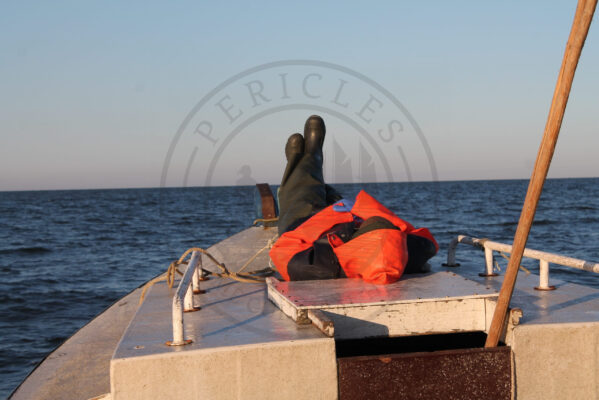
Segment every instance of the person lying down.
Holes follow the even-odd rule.
[[[352,200],[343,198],[335,189],[324,182],[322,149],[327,129],[321,116],[313,115],[306,121],[303,135],[296,133],[290,136],[285,147],[287,163],[278,193],[280,214],[278,224],[279,238],[270,251],[270,257],[284,280],[305,280],[347,278],[360,278],[367,282],[379,284],[388,284],[396,281],[405,273],[419,273],[428,271],[427,261],[438,252],[438,244],[427,228],[416,229],[409,223],[401,219],[363,190]]]

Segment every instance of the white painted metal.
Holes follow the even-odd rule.
[[[496,297],[498,292],[495,288],[462,278],[449,271],[441,271],[428,274],[419,274],[405,275],[398,281],[390,284],[380,285],[365,282],[359,279],[338,279],[303,281],[279,281],[272,277],[267,279],[267,286],[274,295],[276,291],[286,302],[291,304],[299,310],[333,308],[360,307],[366,305],[387,305],[395,303],[415,303],[450,298],[467,298]]]
[[[284,295],[278,290],[270,290],[280,283],[276,278],[272,277],[266,278],[266,283],[268,288],[267,293],[268,298],[285,314],[295,321],[300,324],[309,324],[310,320],[306,313],[305,309],[296,306]]]
[[[326,316],[322,311],[315,309],[311,309],[307,311],[307,315],[311,322],[320,330],[329,337],[334,337],[334,325],[333,321]]]
[[[525,248],[523,256],[525,257],[540,260],[540,279],[539,288],[549,288],[549,263],[551,263],[592,272],[599,273],[599,263],[596,263],[574,258],[527,248]],[[506,253],[511,253],[512,249],[512,245],[491,241],[486,239],[474,238],[462,235],[459,235],[457,238],[453,239],[448,248],[447,265],[452,266],[456,266],[455,257],[458,242],[485,249],[486,271],[492,271],[492,258],[487,255],[493,251],[498,251]]]
[[[184,312],[188,312],[194,309],[193,298],[193,292],[192,285],[190,285],[187,289],[185,293],[184,300]]]
[[[539,260],[539,284],[538,289],[550,289],[549,286],[549,263],[545,260]]]
[[[206,277],[206,275],[203,268],[202,257],[202,256],[200,253],[199,265],[197,269],[197,271],[198,277],[200,281],[204,280]],[[198,285],[198,289],[200,289],[199,287]]]
[[[487,247],[485,247],[485,251],[486,271],[486,275],[493,275],[493,265],[494,263],[493,250]]]
[[[199,265],[195,270],[193,274],[192,284],[192,288],[194,293],[199,293],[200,287],[200,274],[202,264],[201,261],[201,255]]]
[[[172,314],[173,336],[173,340],[171,344],[175,346],[186,344],[184,337],[183,317],[184,307],[184,297],[185,299],[185,305],[189,305],[189,297],[191,296],[191,308],[193,308],[193,294],[191,286],[191,282],[200,258],[200,254],[197,252],[193,252],[184,274],[180,281],[172,302]]]
[[[458,238],[454,238],[450,243],[448,247],[448,251],[447,260],[446,266],[450,267],[454,267],[460,265],[456,263],[455,254],[456,256],[456,250],[458,242],[459,236]]]

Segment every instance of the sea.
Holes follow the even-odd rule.
[[[190,246],[207,247],[250,226],[256,216],[256,189],[250,186],[215,187],[0,192],[0,398],[6,398],[36,366],[47,355],[89,321],[120,298],[162,272]],[[512,242],[528,184],[527,180],[475,181],[342,184],[334,186],[347,198],[352,198],[363,188],[402,218],[419,227],[428,227],[440,243],[440,251],[431,261],[433,269],[440,269],[446,257],[448,244],[458,233],[507,243]],[[546,182],[527,247],[599,262],[599,178],[571,179],[550,179]],[[591,273],[551,265],[550,279],[560,279],[599,288],[599,277]],[[458,261],[484,264],[483,252],[462,245],[457,252]],[[539,271],[537,262],[529,260],[522,263],[534,273]],[[504,270],[506,261],[498,257],[499,266]]]

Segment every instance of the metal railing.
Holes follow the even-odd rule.
[[[190,312],[199,310],[201,308],[196,303],[195,294],[201,293],[199,285],[202,278],[202,270],[201,253],[194,251],[192,254],[184,274],[180,281],[173,299],[172,306],[173,341],[166,343],[171,346],[178,346],[192,343],[191,339],[185,340],[183,316],[184,312]]]
[[[539,286],[534,288],[540,290],[552,290],[556,288],[549,285],[549,264],[551,263],[592,272],[599,273],[599,263],[590,262],[583,260],[546,252],[525,248],[523,256],[525,257],[539,260]],[[485,272],[480,276],[497,276],[493,271],[494,256],[493,251],[501,252],[511,254],[512,250],[512,246],[507,244],[496,242],[490,240],[460,235],[451,241],[449,246],[446,266],[453,267],[460,265],[456,262],[455,254],[458,243],[466,244],[484,249],[485,253]]]

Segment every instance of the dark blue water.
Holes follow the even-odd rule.
[[[0,365],[0,398],[6,397],[42,358],[92,318],[125,294],[161,272],[186,249],[193,246],[206,247],[249,226],[254,218],[253,187],[218,187],[213,188],[151,189],[21,192],[0,192]],[[442,249],[432,262],[435,267],[443,263],[449,241],[459,233],[511,243],[528,182],[519,181],[483,181],[336,185],[348,198],[363,188],[413,225],[428,227],[438,239]],[[599,178],[548,180],[528,243],[529,247],[599,262]],[[585,272],[552,267],[552,277],[599,287],[599,276]],[[483,262],[482,252],[460,246],[458,253],[459,261]],[[538,268],[535,262],[524,262],[533,272]]]

